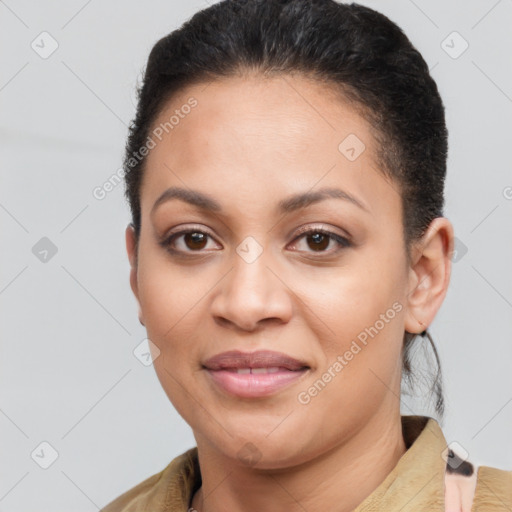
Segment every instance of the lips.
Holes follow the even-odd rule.
[[[254,398],[272,395],[300,380],[309,372],[310,368],[305,362],[279,352],[269,351],[261,351],[253,352],[229,351],[217,355],[205,361],[203,366],[213,383],[224,392],[242,398]]]
[[[275,369],[283,369],[295,371],[310,367],[304,362],[296,359],[283,353],[272,351],[264,350],[253,352],[245,352],[234,350],[221,353],[207,360],[202,365],[209,370],[229,370],[250,369],[252,373],[258,373],[258,371],[254,372],[251,370],[267,368],[270,373],[277,371]]]
[[[292,371],[285,367],[258,367],[254,368],[246,367],[241,368],[227,368],[224,370],[235,372],[239,374],[257,374],[276,373],[282,371]]]

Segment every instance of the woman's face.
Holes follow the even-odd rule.
[[[417,281],[407,264],[402,231],[401,199],[396,186],[385,179],[376,165],[376,144],[366,121],[325,87],[301,77],[275,78],[233,78],[189,87],[175,95],[155,123],[141,193],[142,216],[137,268],[132,268],[131,285],[140,305],[140,317],[156,347],[154,364],[159,380],[172,403],[193,430],[197,443],[222,456],[264,468],[284,467],[314,458],[361,432],[398,416],[403,329],[418,333],[424,330],[409,311],[409,293]],[[278,367],[279,371],[248,370],[248,361],[223,357],[224,371],[205,368],[206,360],[226,351],[254,352],[262,350],[278,352],[299,361],[302,371],[277,360],[255,359],[252,366]],[[178,187],[191,198],[201,195],[209,200],[190,202],[176,197],[158,201],[167,190]],[[126,233],[130,261],[134,264],[134,234],[129,227]],[[247,369],[232,370],[237,364]],[[312,194],[312,200],[299,197]]]

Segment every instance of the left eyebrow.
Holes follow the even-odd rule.
[[[310,205],[327,199],[334,198],[347,201],[355,205],[368,213],[371,213],[368,207],[360,200],[351,194],[341,189],[335,188],[326,188],[328,187],[311,192],[311,191],[294,195],[283,200],[278,203],[278,210],[282,213],[289,213],[299,209],[304,208]]]
[[[335,188],[323,188],[316,191],[310,191],[296,194],[282,200],[277,205],[278,212],[283,213],[289,213],[327,199],[334,198],[344,200],[349,202],[370,214],[369,208],[363,202],[347,192],[341,189]],[[222,208],[220,204],[210,196],[198,191],[177,187],[170,187],[163,192],[155,202],[151,210],[151,216],[161,204],[174,200],[181,200],[206,211],[221,212]]]

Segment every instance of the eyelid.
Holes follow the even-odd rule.
[[[300,253],[304,252],[307,256],[306,257],[314,259],[318,261],[327,260],[327,258],[338,257],[340,252],[354,247],[354,243],[349,235],[346,236],[339,234],[334,230],[324,226],[321,224],[319,225],[310,225],[300,228],[299,231],[291,243],[295,244],[306,235],[310,233],[319,233],[328,237],[337,247],[333,249],[325,251],[297,251]]]
[[[333,240],[338,246],[337,250],[324,251],[320,251],[319,254],[331,255],[336,254],[342,249],[351,247],[353,244],[352,237],[344,229],[342,234],[337,233],[334,229],[323,223],[318,224],[307,224],[300,227],[295,231],[295,235],[291,243],[294,243],[303,236],[302,235],[315,232],[324,234]],[[160,245],[171,252],[179,254],[198,254],[211,252],[206,250],[190,251],[184,251],[170,248],[172,237],[178,238],[183,235],[197,231],[205,234],[213,240],[217,239],[208,228],[198,224],[193,224],[175,228],[167,232],[163,236],[159,242]]]
[[[316,224],[307,224],[300,227],[298,229],[296,232],[296,237],[308,232],[318,230],[327,232],[340,237],[345,238],[348,242],[352,243],[353,242],[352,238],[350,234],[344,230],[341,230],[342,234],[336,232],[335,228],[331,228],[330,226],[323,223]]]
[[[170,239],[175,236],[181,236],[188,233],[195,231],[200,232],[205,234],[213,240],[217,239],[208,228],[206,228],[202,225],[195,224],[191,224],[171,229],[164,234],[159,241],[160,245],[165,247],[170,245]],[[176,252],[184,252],[182,251],[176,250]],[[203,251],[195,251],[198,252],[205,252]],[[193,251],[187,251],[192,253]]]
[[[163,237],[165,239],[174,234],[178,234],[182,232],[192,231],[196,230],[197,231],[203,232],[207,234],[213,238],[215,238],[211,231],[203,225],[197,224],[187,224],[184,226],[180,226],[172,229],[167,232]]]

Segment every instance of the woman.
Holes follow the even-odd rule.
[[[443,214],[447,140],[443,103],[425,62],[400,29],[383,15],[357,4],[345,5],[329,0],[225,0],[204,10],[155,45],[149,57],[125,156],[127,194],[133,218],[126,231],[131,286],[139,305],[139,320],[146,326],[156,373],[172,404],[193,430],[197,446],[176,457],[166,468],[112,501],[103,511],[308,511],[331,510],[436,511],[507,510],[512,508],[512,471],[473,465],[459,447],[448,446],[437,420],[426,416],[400,414],[401,381],[412,376],[410,350],[416,338],[435,347],[427,331],[445,297],[450,277],[454,237],[452,224]],[[444,407],[440,370],[434,382],[437,413],[442,420]]]

